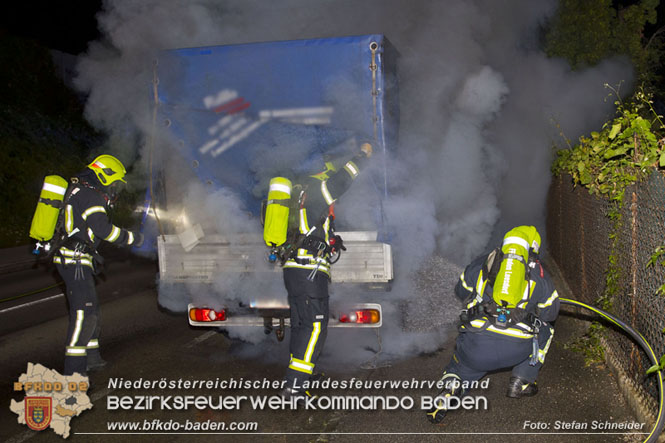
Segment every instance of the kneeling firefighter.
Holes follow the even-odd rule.
[[[271,181],[268,204],[282,201],[284,206],[273,206],[274,211],[265,213],[264,239],[267,245],[272,247],[274,261],[278,255],[283,266],[283,276],[290,308],[290,361],[285,375],[286,386],[281,394],[286,397],[302,397],[307,394],[296,388],[311,377],[326,338],[329,315],[329,296],[328,287],[330,279],[331,258],[345,249],[341,237],[335,234],[334,221],[334,202],[348,190],[352,183],[358,176],[366,161],[372,154],[372,144],[362,143],[360,152],[338,169],[331,163],[326,163],[327,170],[300,180],[295,186],[286,178],[275,178]],[[272,236],[270,227],[273,223],[273,215],[281,211],[288,212],[285,207],[289,204],[292,208],[292,228],[276,229],[281,234]]]
[[[445,398],[452,396],[460,397],[465,394],[464,383],[479,380],[490,371],[507,368],[513,368],[506,395],[513,398],[536,395],[537,391],[536,379],[552,340],[554,332],[552,323],[558,316],[560,304],[559,297],[550,278],[541,266],[538,256],[541,238],[534,226],[519,226],[506,233],[501,247],[472,261],[463,272],[455,288],[455,294],[462,300],[465,307],[462,312],[455,351],[442,376],[443,388],[433,408],[426,412],[431,423],[440,423],[447,411]]]
[[[100,155],[82,172],[71,179],[64,197],[61,223],[54,237],[55,244],[53,261],[66,286],[66,291],[69,308],[69,322],[65,352],[64,375],[76,373],[84,374],[88,371],[103,367],[107,364],[101,357],[99,347],[100,324],[99,319],[99,310],[94,278],[103,262],[102,257],[98,254],[97,249],[102,240],[118,245],[139,247],[143,242],[143,235],[117,227],[110,222],[107,211],[115,201],[118,183],[126,183],[124,179],[126,171],[122,163],[112,155]]]

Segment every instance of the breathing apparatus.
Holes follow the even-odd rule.
[[[561,303],[582,308],[592,312],[622,329],[636,341],[645,352],[653,365],[659,365],[657,356],[645,338],[631,327],[611,314],[598,308],[575,300],[559,298]],[[511,241],[504,240],[504,246],[513,244],[515,240],[511,234],[520,233],[519,231],[525,231],[530,235],[520,236],[528,239],[530,245],[524,245],[528,250],[528,264],[537,262],[541,240],[540,236],[535,228],[528,226],[520,226],[510,231],[506,235]],[[665,424],[663,410],[664,396],[662,371],[658,370],[656,374],[657,378],[659,407],[657,418],[652,431],[644,442],[656,442]],[[496,308],[495,322],[499,325],[507,325],[515,308],[505,300],[495,298]],[[492,263],[485,265],[488,278],[491,279],[491,268],[498,252],[492,257]],[[538,334],[539,321],[536,317],[533,326],[534,337]],[[465,315],[468,324],[470,314],[468,310],[461,315],[462,323],[465,323]],[[535,339],[532,357],[537,356],[538,351]],[[466,328],[471,332],[474,328]],[[513,257],[518,261],[519,257]],[[472,297],[478,295],[474,293]]]
[[[83,186],[93,189],[102,195],[108,208],[112,208],[118,197],[118,183],[125,183],[126,168],[116,157],[105,154],[97,157],[79,175],[68,180],[56,175],[45,176],[37,205],[31,222],[30,237],[37,241],[31,253],[37,256],[45,252],[47,258],[59,248],[67,238],[64,232],[64,209],[76,187]]]
[[[34,213],[29,234],[31,238],[37,240],[36,244],[32,252],[35,255],[39,255],[42,251],[49,253],[51,246],[51,241],[57,229],[58,223],[62,216],[61,216],[69,185],[66,179],[56,175],[45,176],[37,205]]]
[[[329,238],[329,244],[319,241],[299,232],[299,211],[306,197],[306,187],[295,183],[287,177],[273,177],[270,181],[267,199],[262,202],[261,217],[263,225],[264,242],[269,249],[266,255],[266,260],[270,263],[277,263],[284,264],[296,250],[303,247],[317,251],[319,259],[324,255],[330,255],[329,260],[331,264],[337,261],[342,250],[346,250],[341,237],[336,236]],[[309,175],[310,179],[325,181],[355,154],[346,153],[338,156],[324,155],[324,169],[318,173]],[[328,216],[334,219],[334,208],[332,204]]]

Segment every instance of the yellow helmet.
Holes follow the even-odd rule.
[[[97,157],[88,166],[96,175],[103,186],[108,186],[119,180],[124,183],[127,183],[124,179],[126,172],[124,165],[116,158],[110,155],[103,154]]]
[[[336,172],[337,168],[334,163],[330,161],[326,161],[325,164],[326,169],[316,174],[310,176],[310,177],[318,179],[322,181],[327,180],[331,177],[329,177],[329,173]]]

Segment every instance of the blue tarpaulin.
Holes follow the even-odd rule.
[[[282,149],[286,157],[290,145],[305,141],[307,153],[298,150],[300,166],[318,162],[325,154],[338,154],[350,141],[372,141],[376,150],[392,150],[396,142],[398,118],[397,108],[396,55],[388,41],[381,35],[358,36],[203,47],[162,51],[156,64],[157,92],[156,106],[158,130],[166,131],[184,167],[188,167],[204,183],[231,188],[246,204],[249,210],[256,213],[261,202],[251,192],[256,184],[257,157],[267,149]],[[387,172],[384,166],[373,167],[373,176],[378,198],[387,195]]]

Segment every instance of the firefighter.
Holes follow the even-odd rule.
[[[443,388],[435,401],[435,406],[426,412],[431,423],[440,423],[446,414],[446,398],[454,396],[459,398],[465,395],[468,382],[479,380],[490,371],[513,368],[506,395],[512,399],[535,395],[538,391],[536,379],[551,343],[554,332],[553,323],[558,315],[560,302],[552,281],[541,265],[538,256],[541,240],[536,228],[532,226],[519,226],[506,233],[501,247],[472,261],[463,272],[455,288],[455,293],[463,302],[464,307],[460,319],[459,333],[452,358],[444,370],[441,380]]]
[[[347,190],[358,175],[365,162],[372,154],[372,146],[368,143],[362,143],[359,153],[337,171],[329,162],[325,171],[309,177],[301,183],[303,191],[300,199],[299,226],[300,239],[296,250],[285,262],[283,268],[283,276],[290,308],[290,362],[285,376],[287,384],[282,393],[284,397],[301,397],[307,394],[298,389],[304,381],[310,379],[326,338],[329,312],[330,257],[344,248],[341,237],[334,233],[334,202]]]
[[[100,329],[98,300],[95,288],[94,276],[103,260],[96,250],[102,240],[118,245],[139,247],[143,242],[143,235],[119,228],[111,223],[107,212],[115,200],[119,183],[126,183],[124,179],[126,171],[122,163],[112,155],[100,155],[82,172],[72,179],[65,201],[64,228],[66,239],[54,254],[53,260],[59,273],[65,282],[69,311],[69,322],[65,352],[64,375],[81,374],[104,367],[107,363],[101,358],[99,347],[99,337]]]

